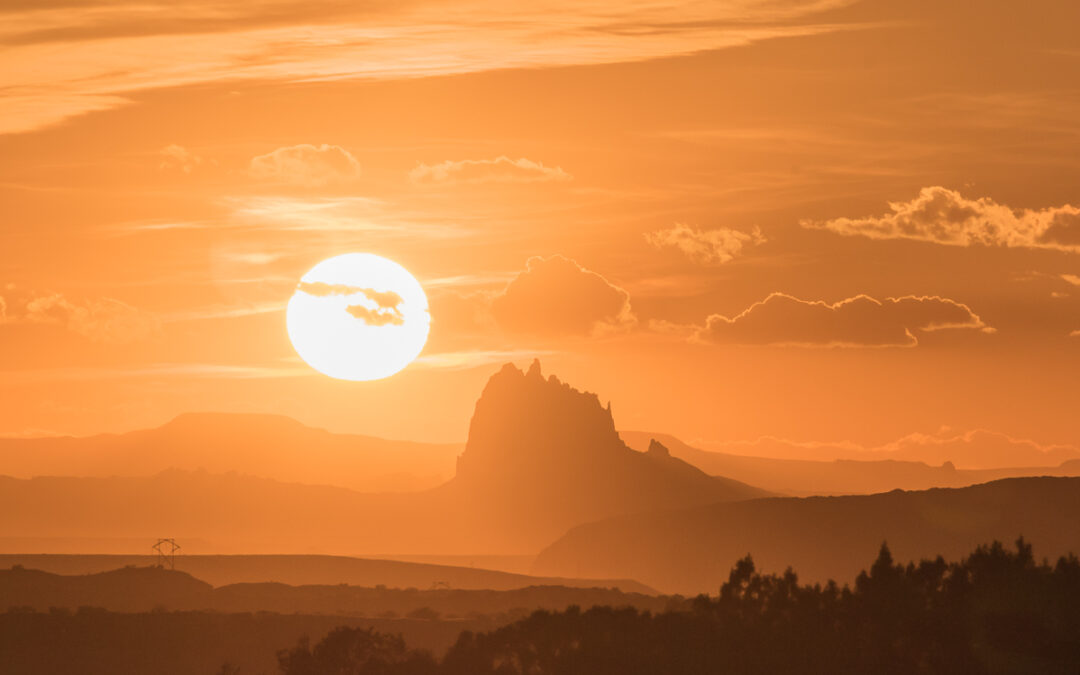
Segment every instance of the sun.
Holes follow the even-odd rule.
[[[287,307],[286,319],[288,335],[299,356],[315,370],[337,379],[363,381],[386,378],[402,370],[418,356],[426,343],[430,326],[430,317],[427,298],[419,282],[402,266],[388,259],[370,253],[350,253],[323,260],[302,277]]]

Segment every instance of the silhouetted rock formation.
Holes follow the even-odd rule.
[[[572,525],[615,515],[760,497],[766,492],[736,481],[710,476],[661,450],[642,454],[627,447],[617,433],[609,404],[604,407],[596,394],[576,390],[554,376],[544,378],[538,360],[525,373],[508,363],[489,380],[476,406],[465,451],[459,459],[457,474],[448,491],[461,499],[470,520],[492,530],[491,534],[503,540],[534,541],[540,535],[555,537]]]
[[[610,407],[602,407],[596,394],[576,390],[553,375],[545,380],[538,360],[534,360],[526,374],[509,362],[489,380],[476,404],[465,451],[458,460],[457,478],[467,480],[495,477],[504,479],[516,474],[530,475],[534,469],[545,466],[576,464],[595,456],[610,456],[626,449],[615,429]]]

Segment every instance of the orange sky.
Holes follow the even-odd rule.
[[[665,431],[692,441],[746,440],[768,435],[797,440],[884,443],[914,432],[987,429],[1044,443],[1080,443],[1080,179],[1080,6],[1070,0],[955,2],[892,0],[583,1],[530,3],[524,11],[496,1],[413,0],[393,3],[183,1],[111,3],[52,0],[4,3],[0,20],[0,435],[85,434],[153,426],[189,410],[272,411],[330,429],[417,440],[462,440],[481,385],[501,362],[543,358],[545,370],[611,400],[619,428]],[[298,359],[284,330],[284,307],[300,276],[323,258],[354,251],[374,252],[404,264],[423,284],[431,301],[432,333],[422,357],[392,379],[346,383],[321,376]]]

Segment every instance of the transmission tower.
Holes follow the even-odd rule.
[[[156,553],[156,559],[155,566],[160,568],[175,569],[175,558],[176,554],[181,548],[173,538],[161,538],[151,547]]]

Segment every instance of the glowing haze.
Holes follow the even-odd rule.
[[[1007,438],[1035,447],[1080,446],[1075,413],[1080,405],[1080,54],[1075,35],[1080,6],[1070,0],[947,2],[888,0],[553,1],[523,6],[490,0],[393,2],[6,2],[0,17],[0,435],[95,434],[155,426],[190,411],[272,412],[336,431],[427,441],[462,442],[479,390],[501,364],[543,358],[545,370],[611,400],[617,428],[666,432],[704,447],[780,446],[823,459],[837,447],[878,448],[909,438]]]

